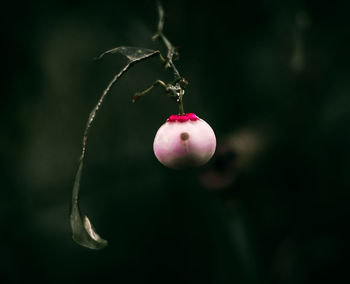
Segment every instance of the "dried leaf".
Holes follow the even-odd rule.
[[[131,61],[135,61],[140,60],[144,58],[146,58],[156,53],[160,53],[157,51],[149,49],[137,47],[134,47],[122,46],[120,47],[114,48],[103,53],[99,56],[98,55],[97,59],[101,59],[104,55],[108,54],[112,54],[119,53],[123,55],[129,59]]]
[[[72,233],[72,237],[75,242],[85,247],[92,249],[100,249],[106,247],[108,243],[107,241],[103,239],[95,232],[91,223],[87,216],[81,217],[81,214],[78,203],[78,196],[80,185],[81,174],[82,174],[83,163],[81,160],[79,166],[76,176],[72,194],[72,205],[70,217],[70,221]]]
[[[70,217],[70,222],[73,240],[78,243],[78,244],[91,249],[101,249],[107,246],[108,242],[100,237],[95,231],[90,221],[87,216],[82,216],[79,207],[79,199],[80,183],[85,155],[86,153],[89,130],[95,118],[98,111],[102,105],[105,97],[109,92],[113,85],[134,65],[159,54],[159,51],[141,48],[131,47],[118,47],[102,54],[99,58],[101,58],[104,54],[113,53],[120,53],[128,58],[130,60],[119,73],[115,75],[102,94],[97,103],[90,113],[85,128],[82,143],[82,150],[78,168],[72,192],[72,201]]]

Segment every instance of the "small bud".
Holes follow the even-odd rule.
[[[140,96],[136,94],[134,94],[132,100],[133,104],[134,103],[138,100],[139,100]]]
[[[162,164],[170,168],[177,170],[201,166],[205,164],[214,154],[216,147],[216,138],[214,132],[207,122],[197,117],[193,112],[188,114],[180,115],[171,115],[163,125],[159,129],[155,137],[153,146],[155,155]]]

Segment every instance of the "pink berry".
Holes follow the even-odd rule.
[[[155,136],[153,148],[157,159],[164,165],[170,168],[179,170],[187,168],[196,167],[203,165],[213,156],[216,148],[216,138],[214,132],[208,123],[207,123],[192,113],[178,116],[171,115],[168,119],[159,129]]]

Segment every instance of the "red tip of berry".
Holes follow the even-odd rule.
[[[172,115],[166,120],[169,122],[173,122],[177,121],[178,117],[178,115]]]
[[[167,122],[185,122],[189,120],[194,121],[195,121],[199,119],[194,113],[186,113],[188,114],[178,115],[171,115],[167,120]]]
[[[190,120],[193,121],[198,120],[198,117],[193,113],[188,113],[187,115]]]
[[[189,119],[187,115],[182,115],[178,116],[178,121],[180,122],[184,122],[188,120]]]

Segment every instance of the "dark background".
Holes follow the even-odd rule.
[[[68,217],[71,191],[80,153],[82,133],[89,113],[113,75],[121,69],[126,60],[119,55],[109,56],[100,61],[91,60],[103,51],[121,45],[137,46],[165,50],[161,44],[150,40],[158,21],[155,2],[150,1],[43,1],[11,2],[1,13],[2,44],[1,125],[0,271],[1,283],[144,283],[336,283],[349,281],[349,262],[350,110],[349,3],[289,0],[285,1],[163,1],[167,19],[164,32],[179,49],[181,58],[176,64],[181,73],[190,82],[184,98],[185,111],[194,112],[209,123],[216,132],[218,144],[217,152],[211,162],[203,168],[179,172],[164,168],[154,157],[152,145],[156,131],[169,115],[176,112],[176,105],[158,89],[135,104],[131,103],[132,95],[157,79],[170,80],[172,75],[164,70],[156,58],[136,66],[111,90],[91,130],[81,190],[81,207],[89,216],[101,236],[109,240],[110,245],[102,251],[92,251],[78,246],[71,240]]]

